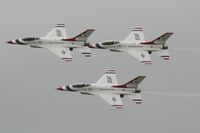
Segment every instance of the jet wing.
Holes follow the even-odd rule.
[[[69,48],[60,47],[56,46],[51,46],[46,48],[50,49],[49,50],[60,58],[66,61],[72,61],[72,56],[70,51]]]
[[[120,95],[116,94],[106,93],[100,93],[96,95],[98,95],[98,96],[102,98],[102,99],[108,103],[113,107],[117,109],[122,108],[123,108],[122,100],[121,99]]]
[[[151,58],[148,52],[140,49],[130,49],[128,50],[124,50],[122,51],[127,52],[134,57],[140,61],[142,62],[140,63],[151,64],[152,63]]]

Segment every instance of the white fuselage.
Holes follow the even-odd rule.
[[[113,86],[107,85],[93,84],[89,84],[91,85],[87,85],[83,87],[76,87],[73,85],[68,86],[67,85],[66,90],[75,92],[79,92],[83,94],[95,94],[99,92],[104,93],[109,93],[123,95],[131,95],[135,93],[136,89],[134,88],[126,88],[114,87],[114,84]],[[67,88],[68,87],[70,88]]]
[[[123,51],[123,49],[127,49],[132,48],[148,51],[158,51],[163,49],[163,45],[158,45],[148,44],[134,43],[130,42],[130,43],[122,41],[118,42],[112,41],[106,41],[108,42],[104,42],[93,44],[90,45],[91,48],[108,49],[110,49],[112,51],[117,51],[115,52],[119,51],[117,52]]]
[[[152,44],[147,45],[135,43],[129,43],[121,42],[119,43],[120,47],[125,48],[133,48],[149,51],[158,51],[162,49],[164,47],[161,45],[150,45]]]
[[[41,48],[45,48],[51,45],[55,45],[64,47],[69,48],[78,48],[83,46],[84,44],[84,42],[78,41],[74,42],[76,41],[63,41],[62,39],[50,38],[40,37],[42,38],[36,38],[32,40],[28,40],[20,39],[12,40],[12,43],[18,45],[28,45],[32,47]]]

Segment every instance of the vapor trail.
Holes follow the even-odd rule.
[[[187,51],[196,52],[200,52],[200,48],[170,48],[170,50],[174,50]]]
[[[162,92],[155,92],[151,91],[153,92],[149,91],[146,91],[142,93],[146,94],[157,95],[170,96],[178,97],[176,96],[180,97],[195,98],[200,98],[200,93],[177,93],[179,92],[174,93]]]

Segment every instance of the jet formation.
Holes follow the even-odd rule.
[[[116,41],[112,40],[95,43],[91,43],[87,41],[88,37],[96,30],[92,29],[88,29],[74,37],[70,38],[67,37],[67,33],[65,28],[65,24],[57,24],[46,36],[42,37],[29,37],[11,40],[6,43],[16,45],[30,46],[32,48],[45,48],[47,49],[65,61],[72,61],[72,57],[71,52],[75,49],[82,53],[86,57],[91,57],[91,49],[108,49],[113,52],[124,52],[128,53],[134,57],[138,60],[143,64],[153,64],[150,56],[152,53],[156,53],[160,55],[164,60],[169,60],[170,56],[166,42],[170,37],[174,33],[168,32],[165,33],[159,37],[151,41],[146,41],[144,35],[142,28],[135,28],[124,40],[120,41]],[[115,109],[119,109],[123,108],[122,100],[126,95],[133,101],[137,104],[141,104],[142,102],[141,90],[139,87],[139,85],[143,80],[146,76],[139,76],[133,79],[126,83],[122,84],[118,84],[116,73],[116,70],[111,69],[106,71],[102,77],[95,83],[88,84],[86,83],[78,83],[70,85],[58,87],[57,90],[61,91],[72,92],[77,92],[86,95],[93,95],[97,96],[101,98],[109,104]]]

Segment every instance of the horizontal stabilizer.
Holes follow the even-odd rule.
[[[168,50],[166,49],[167,50],[162,50],[157,52],[161,57],[163,60],[170,60],[170,55]]]
[[[135,102],[137,104],[142,104],[142,98],[141,93],[136,93],[132,95],[129,95],[129,96],[133,102]]]
[[[85,46],[81,47],[76,49],[78,50],[78,51],[82,53],[85,57],[91,57],[91,49]]]

